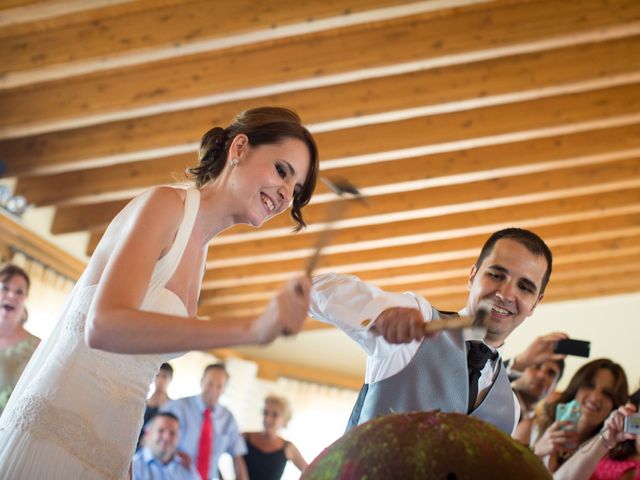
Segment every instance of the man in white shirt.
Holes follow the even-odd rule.
[[[365,382],[350,420],[348,429],[384,413],[436,409],[448,412],[467,413],[492,423],[508,433],[512,433],[520,414],[519,404],[510,387],[499,357],[505,340],[513,330],[532,314],[542,298],[551,273],[552,255],[543,240],[530,231],[511,228],[494,233],[486,242],[476,262],[471,268],[468,283],[469,294],[466,306],[459,311],[460,315],[475,316],[481,301],[491,307],[485,319],[486,333],[482,339],[474,338],[470,330],[459,332],[444,332],[434,337],[425,337],[424,322],[441,319],[445,316],[419,295],[410,292],[401,294],[385,292],[352,276],[329,274],[315,277],[309,314],[316,319],[336,325],[362,346],[368,355]],[[479,370],[476,395],[466,363],[470,340],[480,340],[489,359]]]

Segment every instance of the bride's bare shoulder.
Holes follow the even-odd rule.
[[[180,211],[183,207],[186,196],[186,191],[184,188],[180,188],[169,186],[158,186],[147,190],[134,199],[131,203],[141,208],[146,209],[150,208],[154,209],[158,208],[176,210]]]
[[[146,218],[152,219],[156,222],[160,221],[170,224],[180,220],[182,216],[186,194],[186,189],[167,186],[158,186],[147,190],[131,200],[116,217],[114,223],[116,225],[128,222],[133,219],[137,222],[142,221]]]
[[[166,186],[159,186],[145,191],[130,201],[118,214],[109,225],[101,242],[106,247],[113,246],[115,241],[124,237],[143,235],[148,239],[150,235],[155,235],[160,242],[171,240],[184,214],[184,201],[186,197],[185,189]]]

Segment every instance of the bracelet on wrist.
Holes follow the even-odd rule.
[[[599,433],[600,439],[601,437],[602,442],[607,449],[607,450],[611,450],[613,448],[617,445],[617,441],[612,444],[610,444],[607,440],[604,435],[604,430],[601,430]]]

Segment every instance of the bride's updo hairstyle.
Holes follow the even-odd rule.
[[[302,124],[298,115],[289,109],[276,107],[261,107],[247,110],[239,114],[231,124],[224,129],[220,127],[215,127],[206,132],[201,139],[199,154],[199,165],[187,170],[188,174],[199,188],[218,177],[224,169],[233,139],[239,134],[243,134],[247,136],[250,146],[255,147],[266,144],[277,144],[287,138],[298,139],[305,143],[309,152],[310,162],[307,178],[298,193],[294,194],[291,209],[291,216],[297,225],[294,231],[298,231],[306,226],[301,213],[301,209],[308,204],[315,188],[316,184],[318,168],[318,155],[316,143],[312,136]]]

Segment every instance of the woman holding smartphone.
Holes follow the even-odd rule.
[[[534,447],[534,451],[545,463],[551,472],[555,472],[576,450],[579,445],[592,437],[600,430],[611,411],[623,405],[628,397],[628,386],[625,372],[620,365],[608,359],[596,359],[582,366],[573,376],[566,390],[553,400],[546,402],[536,418],[531,443]],[[578,403],[580,415],[576,422],[562,421],[556,417],[557,405],[567,404],[575,400]]]
[[[635,428],[629,428],[631,416],[637,411],[640,403],[640,398],[635,398],[639,391],[631,397],[630,402],[610,414],[602,430],[587,443],[580,448],[569,460],[558,469],[554,476],[554,480],[569,480],[579,478],[594,480],[630,480],[640,478],[640,437],[637,433]]]

